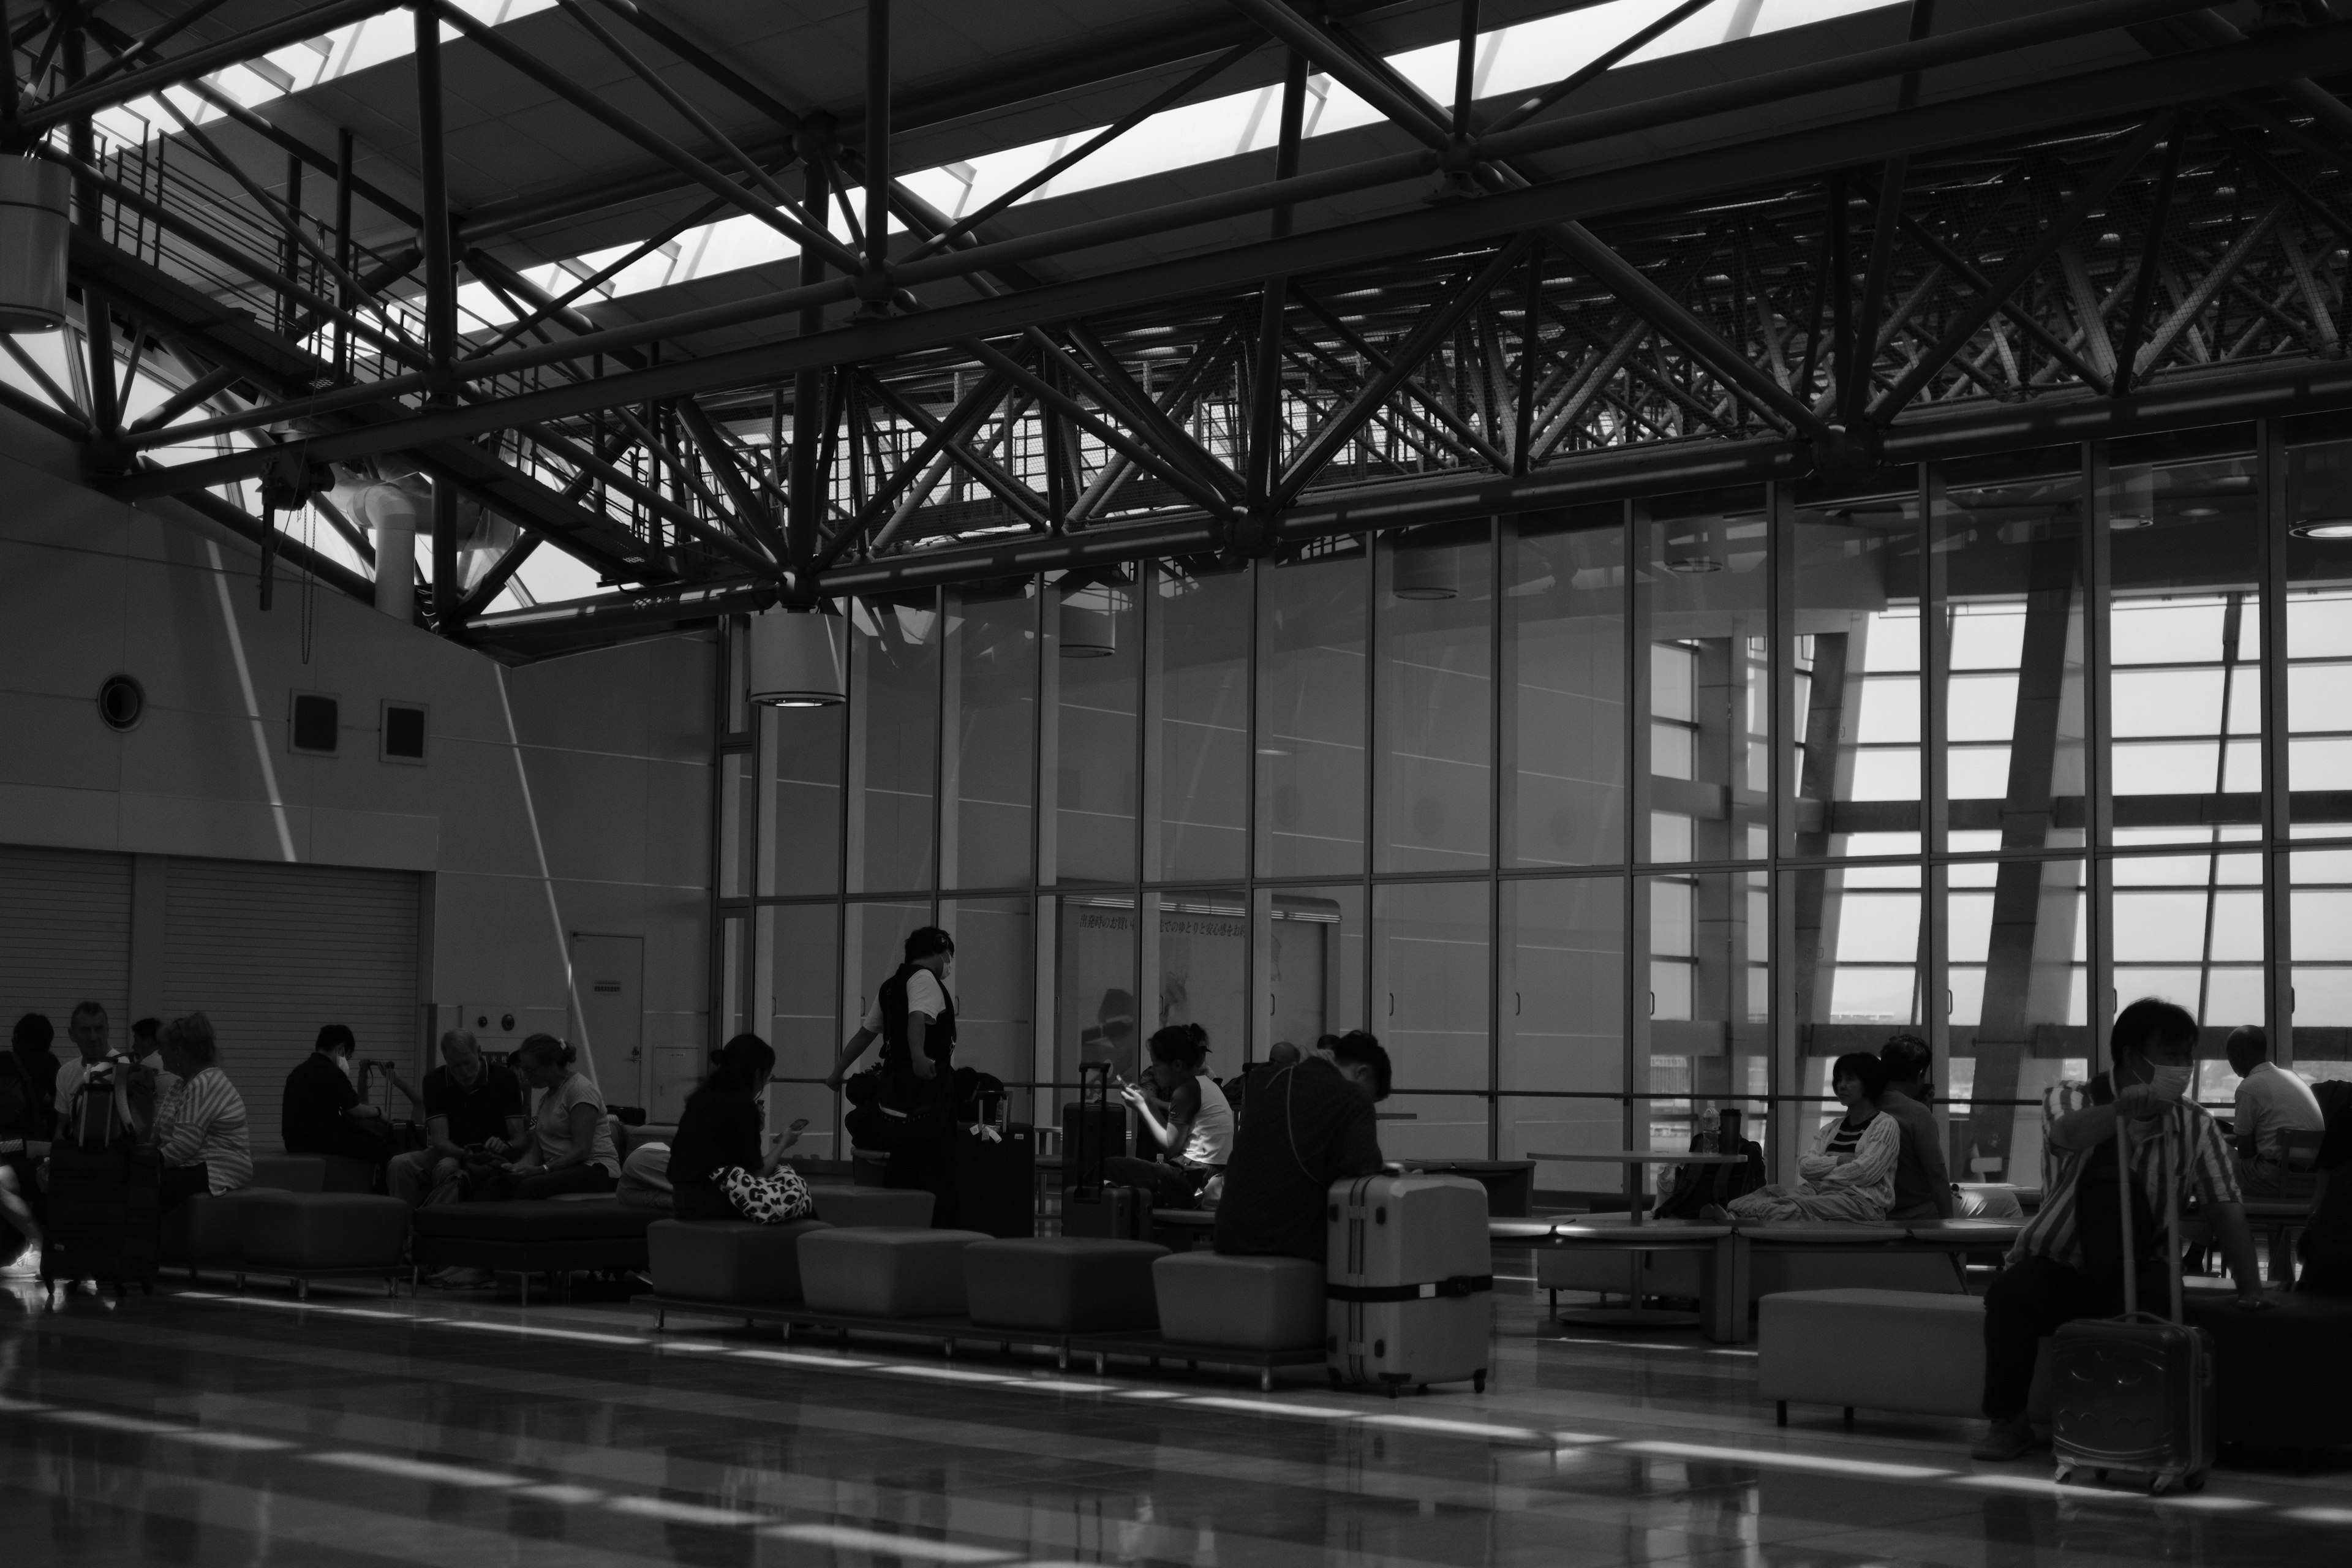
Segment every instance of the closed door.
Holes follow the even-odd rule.
[[[574,933],[571,941],[573,978],[583,1028],[597,1082],[612,1102],[643,1101],[643,938],[633,936]]]

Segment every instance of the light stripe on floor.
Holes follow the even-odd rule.
[[[1618,1445],[1626,1452],[1654,1457],[1747,1464],[1760,1467],[1869,1477],[1875,1479],[1921,1480],[1948,1478],[1953,1472],[1946,1468],[1871,1462],[1840,1457],[1804,1455],[1778,1450],[1738,1448],[1665,1441],[1636,1440]]]
[[[355,1451],[332,1451],[304,1456],[311,1462],[432,1483],[483,1489],[518,1487],[524,1484],[524,1478],[449,1465]]]
[[[950,1563],[1001,1563],[1015,1561],[1021,1553],[911,1535],[904,1535],[845,1525],[807,1523],[777,1525],[760,1531],[765,1537],[876,1555]]]

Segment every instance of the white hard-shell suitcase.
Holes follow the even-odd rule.
[[[1330,1190],[1328,1211],[1327,1362],[1332,1382],[1383,1386],[1392,1396],[1402,1387],[1466,1380],[1483,1393],[1488,1370],[1492,1321],[1492,1271],[1486,1191],[1477,1181],[1447,1175],[1382,1175],[1337,1183]]]

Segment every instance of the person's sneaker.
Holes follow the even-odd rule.
[[[0,1278],[17,1279],[38,1279],[41,1264],[41,1253],[38,1247],[27,1247],[15,1261],[0,1268]]]
[[[488,1269],[452,1266],[426,1278],[426,1283],[438,1289],[476,1289],[490,1283],[494,1277]]]
[[[1970,1450],[1974,1459],[1994,1462],[2008,1462],[2022,1458],[2034,1447],[2036,1440],[2032,1425],[2026,1417],[2021,1416],[1990,1422],[1986,1431]]]

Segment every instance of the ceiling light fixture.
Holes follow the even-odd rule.
[[[2352,539],[2352,517],[2325,517],[2302,521],[2290,525],[2289,532],[2299,537],[2320,540],[2338,540]]]

